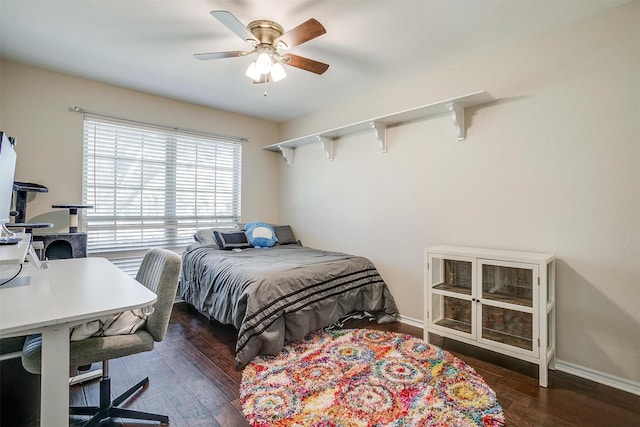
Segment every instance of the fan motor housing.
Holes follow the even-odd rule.
[[[248,24],[247,28],[258,40],[260,44],[273,44],[273,41],[279,37],[284,33],[283,27],[275,22],[268,20],[256,20]]]

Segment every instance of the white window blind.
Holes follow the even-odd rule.
[[[83,226],[88,235],[88,253],[109,257],[124,269],[136,271],[137,267],[136,259],[140,259],[145,251],[152,247],[179,248],[193,242],[193,234],[198,228],[221,227],[237,223],[240,216],[241,142],[169,129],[85,116],[84,129],[83,203],[94,206],[83,213]]]

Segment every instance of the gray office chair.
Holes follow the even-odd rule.
[[[155,342],[162,341],[166,332],[179,280],[181,260],[179,254],[163,249],[151,249],[146,253],[136,277],[138,281],[157,294],[157,300],[154,306],[154,311],[148,317],[145,325],[133,334],[101,337],[92,337],[79,341],[70,342],[70,366],[87,365],[96,362],[102,362],[102,376],[100,382],[100,406],[70,408],[70,415],[88,415],[93,416],[84,426],[97,426],[102,420],[112,418],[124,418],[148,420],[169,423],[168,416],[148,413],[117,407],[142,387],[149,382],[148,376],[113,401],[110,400],[111,390],[108,365],[109,360],[133,354],[152,350]],[[32,373],[41,373],[41,351],[42,343],[41,334],[28,337],[23,347],[22,362],[26,370]]]

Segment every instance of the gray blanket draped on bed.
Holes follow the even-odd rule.
[[[397,321],[398,312],[395,302],[386,285],[373,264],[366,258],[339,253],[318,250],[296,245],[283,245],[265,249],[252,248],[236,252],[219,250],[205,245],[186,251],[183,255],[183,268],[180,286],[181,297],[199,311],[224,324],[232,325],[238,329],[238,338],[236,346],[236,362],[239,367],[246,365],[258,354],[278,354],[285,343],[303,338],[308,332],[328,326],[347,314],[356,311],[368,311],[374,313],[379,323]]]

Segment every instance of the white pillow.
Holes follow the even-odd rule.
[[[75,327],[71,331],[71,341],[79,341],[94,336],[96,337],[133,334],[146,322],[148,315],[143,313],[142,309],[134,309],[97,319]]]

